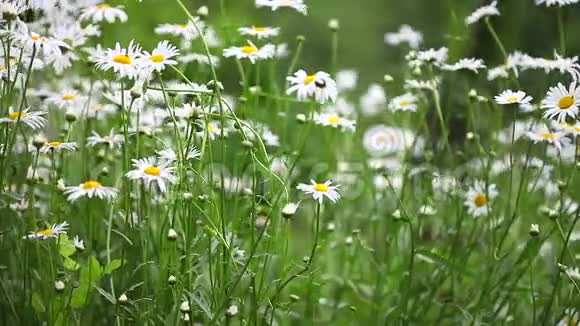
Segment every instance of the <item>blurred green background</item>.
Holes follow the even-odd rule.
[[[449,46],[451,61],[464,56],[481,57],[490,67],[502,63],[501,55],[482,23],[466,27],[463,19],[475,9],[492,1],[472,0],[316,0],[306,1],[309,7],[309,14],[304,16],[291,9],[283,9],[273,12],[267,8],[256,8],[253,0],[223,0],[225,16],[221,13],[220,0],[192,1],[184,0],[185,4],[194,12],[199,7],[205,5],[210,9],[209,21],[228,30],[224,32],[234,35],[236,27],[253,25],[282,27],[282,40],[289,43],[293,50],[296,35],[306,35],[306,42],[300,66],[309,69],[330,69],[331,33],[327,27],[328,20],[334,18],[340,20],[339,68],[356,68],[360,73],[360,79],[363,85],[375,81],[380,81],[385,73],[397,76],[402,70],[401,60],[408,49],[386,45],[383,40],[384,34],[398,30],[400,24],[408,24],[424,33],[424,47]],[[519,49],[536,56],[552,57],[553,49],[558,48],[557,19],[558,8],[534,5],[534,0],[499,0],[499,8],[503,16],[493,17],[492,21],[509,52]],[[116,2],[125,6],[129,15],[129,23],[124,25],[107,25],[104,30],[105,44],[136,39],[147,49],[164,37],[153,34],[153,30],[158,24],[166,22],[177,23],[186,22],[186,17],[174,0],[125,0]],[[568,55],[577,53],[580,49],[580,38],[577,32],[580,28],[580,20],[574,18],[580,14],[580,6],[572,5],[563,10],[567,35]]]

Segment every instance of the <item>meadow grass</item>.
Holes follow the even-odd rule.
[[[577,186],[580,91],[578,58],[569,50],[578,48],[567,14],[578,0],[548,0],[516,4],[548,12],[555,25],[555,34],[535,42],[558,46],[537,50],[517,47],[503,25],[514,5],[491,2],[479,8],[467,2],[451,5],[447,47],[428,48],[425,34],[406,24],[387,32],[378,42],[397,55],[383,67],[358,71],[342,64],[355,54],[342,46],[343,36],[356,37],[337,18],[317,25],[325,31],[287,36],[285,22],[269,27],[239,18],[241,3],[219,0],[209,8],[180,0],[167,0],[173,10],[154,13],[146,1],[121,4],[89,1],[5,1],[0,4],[0,86],[0,325],[463,325],[578,325],[580,320],[580,284]],[[297,0],[259,0],[246,2],[261,15],[297,22],[309,19],[316,4]],[[484,39],[490,44],[486,54],[463,55],[468,47]],[[311,47],[316,36],[328,36]]]

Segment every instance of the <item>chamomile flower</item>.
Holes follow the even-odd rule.
[[[46,35],[42,35],[38,33],[30,31],[26,27],[24,30],[12,32],[12,36],[13,40],[23,48],[28,51],[33,51],[34,49],[38,52],[43,54],[47,57],[54,56],[59,56],[62,54],[61,47],[66,48],[70,48],[67,44],[55,38]]]
[[[490,184],[486,186],[485,182],[478,180],[471,186],[465,195],[465,205],[468,209],[468,213],[475,218],[483,216],[489,214],[490,208],[491,203],[493,199],[497,197],[498,193],[495,184]]]
[[[53,93],[50,97],[48,97],[47,101],[53,104],[60,109],[67,108],[74,106],[77,106],[82,98],[76,90],[67,89],[57,93]]]
[[[174,184],[177,180],[176,176],[173,173],[174,168],[169,165],[173,162],[166,161],[158,164],[153,156],[149,158],[139,159],[132,159],[134,169],[125,174],[127,178],[134,180],[141,179],[147,187],[152,183],[156,184],[161,192],[167,192],[167,183]]]
[[[366,130],[363,136],[363,146],[368,153],[374,156],[383,156],[399,152],[405,149],[412,141],[412,136],[410,133],[399,128],[382,125],[377,125]]]
[[[138,68],[140,53],[140,49],[139,45],[131,41],[126,49],[121,47],[120,43],[117,42],[114,49],[107,49],[102,52],[95,55],[94,61],[97,68],[104,71],[113,70],[121,78],[125,77],[132,78],[136,77],[139,73]]]
[[[352,69],[347,69],[349,70],[342,70],[337,72],[336,77],[336,81],[337,89],[340,90],[350,90],[354,89],[357,85],[358,77],[358,73],[357,71]]]
[[[497,8],[497,1],[493,1],[490,5],[483,6],[477,9],[465,19],[465,23],[466,25],[470,25],[475,23],[482,19],[482,18],[492,16],[499,16],[500,14],[499,10]]]
[[[398,32],[392,33],[386,33],[384,37],[385,43],[392,45],[398,45],[403,43],[407,43],[411,49],[415,49],[419,48],[419,47],[423,41],[423,34],[415,30],[410,26],[405,24],[405,25],[400,26]]]
[[[51,238],[57,238],[61,234],[66,234],[69,226],[66,221],[59,224],[55,224],[45,229],[31,232],[27,235],[22,238],[25,239],[38,239],[43,240]]]
[[[560,7],[567,6],[565,5],[575,4],[579,2],[580,0],[536,0],[534,4],[539,5],[543,4],[547,7],[555,6],[556,5]]]
[[[416,112],[418,107],[417,103],[417,99],[412,93],[407,93],[400,96],[398,96],[392,99],[389,104],[389,108],[393,111],[409,111]]]
[[[566,138],[566,132],[558,131],[553,131],[545,126],[541,125],[531,131],[527,132],[526,136],[535,143],[545,142],[552,145],[560,151],[566,146],[570,145],[571,141],[567,136]]]
[[[238,59],[247,59],[253,64],[259,60],[269,59],[273,57],[275,53],[275,46],[272,44],[267,44],[260,48],[250,41],[249,40],[247,45],[239,47],[230,47],[223,50],[223,57],[235,57]]]
[[[92,147],[100,144],[104,144],[108,145],[110,149],[114,149],[116,147],[120,147],[124,142],[124,135],[116,134],[114,129],[111,129],[110,134],[105,136],[101,136],[96,132],[92,130],[92,136],[87,137],[87,145]]]
[[[515,104],[528,104],[534,99],[530,96],[527,96],[525,92],[519,91],[505,90],[494,98],[497,103],[502,105]]]
[[[325,126],[329,126],[335,128],[340,128],[346,131],[354,132],[355,128],[356,122],[345,118],[341,116],[334,112],[327,112],[325,113],[316,113],[313,118],[314,123]]]
[[[85,250],[86,249],[85,246],[84,241],[81,239],[80,239],[78,235],[75,235],[73,239],[73,245],[77,251],[81,252]]]
[[[56,151],[60,151],[64,150],[71,151],[75,151],[77,148],[77,144],[74,142],[68,142],[50,141],[52,142],[47,142],[40,148],[40,152],[42,153],[46,153]]]
[[[71,186],[65,187],[64,192],[67,197],[67,201],[74,202],[82,197],[86,197],[91,198],[95,197],[101,199],[108,200],[112,200],[117,196],[118,190],[114,188],[110,187],[104,186],[99,182],[94,180],[89,180],[77,186]]]
[[[127,21],[128,17],[124,11],[121,6],[112,7],[112,6],[106,3],[99,3],[84,9],[81,14],[79,18],[81,20],[89,20],[95,23],[100,22],[104,20],[109,23],[113,23],[117,20],[123,23]]]
[[[310,75],[303,70],[299,70],[287,78],[291,85],[286,92],[288,95],[296,92],[298,100],[304,100],[310,96],[313,96],[316,101],[323,104],[330,100],[332,102],[336,101],[337,93],[336,82],[332,79],[328,73],[320,71],[312,75]]]
[[[387,97],[384,89],[381,85],[377,84],[371,84],[366,92],[361,96],[360,101],[360,106],[362,111],[364,115],[374,115],[379,113],[383,111],[387,104]]]
[[[179,36],[187,40],[191,40],[195,39],[200,36],[198,32],[193,23],[189,22],[185,24],[169,24],[167,23],[158,25],[154,30],[156,34],[164,35],[168,34],[174,36]],[[205,27],[204,22],[200,21],[198,17],[195,17],[194,20],[200,29],[202,31]]]
[[[473,58],[465,58],[461,59],[457,62],[453,64],[443,66],[442,69],[452,71],[465,70],[469,70],[477,74],[479,69],[485,69],[486,67],[483,61],[484,60]]]
[[[225,138],[228,134],[228,129],[226,128],[223,129],[218,121],[210,121],[202,126],[202,130],[201,130],[197,133],[202,137],[208,136],[210,140],[214,140],[219,137],[221,137],[223,132],[223,134]]]
[[[30,111],[30,108],[26,109],[23,111],[14,111],[10,107],[8,116],[0,119],[0,123],[20,123],[25,125],[35,130],[43,128],[47,120],[43,117],[47,113],[43,111]]]
[[[250,27],[244,27],[238,28],[238,32],[242,35],[254,36],[258,38],[259,39],[265,39],[278,36],[280,31],[280,28],[266,27],[257,27],[254,26]]]
[[[304,0],[256,0],[255,3],[256,7],[260,8],[261,7],[270,7],[274,11],[280,8],[285,7],[291,8],[296,10],[304,15],[307,15],[307,6],[304,2]]]
[[[337,190],[339,186],[333,186],[331,181],[329,180],[323,183],[318,183],[311,179],[311,184],[306,184],[300,183],[297,187],[297,189],[302,191],[307,194],[311,194],[314,200],[317,200],[321,205],[325,196],[327,198],[333,203],[337,202],[340,197],[340,195]]]
[[[178,157],[176,152],[171,148],[166,148],[164,149],[156,152],[156,153],[162,160],[170,162],[174,162],[177,161]],[[190,148],[183,157],[188,160],[199,158],[201,156],[201,152],[195,148]]]
[[[545,99],[542,102],[542,108],[547,110],[544,113],[544,117],[552,119],[563,123],[567,118],[576,119],[579,113],[580,97],[580,86],[577,86],[576,82],[572,82],[568,89],[564,85],[560,83],[555,87],[550,87]]]
[[[174,46],[167,41],[161,41],[157,46],[151,53],[145,51],[142,57],[140,58],[141,66],[151,70],[159,72],[165,69],[165,65],[174,65],[178,63],[176,61],[171,59],[179,54],[179,50]]]

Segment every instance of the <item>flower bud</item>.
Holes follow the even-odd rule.
[[[124,305],[125,304],[128,302],[128,298],[126,294],[124,293],[120,295],[117,300],[119,303]]]
[[[59,280],[58,280],[54,282],[54,287],[57,292],[62,292],[65,288],[65,283],[63,281]]]
[[[394,82],[394,78],[390,75],[389,74],[385,74],[383,77],[383,79],[384,83],[389,84],[393,82]]]
[[[168,231],[167,236],[168,240],[173,241],[175,241],[178,237],[178,235],[176,231],[172,228],[171,227]]]
[[[531,223],[529,232],[530,236],[535,237],[539,236],[540,232],[539,225],[537,224],[532,224]]]
[[[239,312],[238,306],[236,305],[231,305],[226,311],[226,316],[231,318],[236,316]]]
[[[203,17],[207,17],[209,14],[209,10],[207,6],[200,6],[202,7],[198,8],[197,12],[196,12],[198,16]]]
[[[281,212],[283,217],[286,218],[290,218],[295,215],[296,212],[299,206],[299,203],[289,203],[285,205]]]
[[[189,303],[190,302],[186,300],[181,303],[179,308],[181,312],[185,314],[190,312],[191,311]]]
[[[177,278],[173,275],[171,275],[169,276],[167,281],[169,285],[173,285],[177,282]]]
[[[338,31],[340,27],[339,20],[334,18],[332,19],[330,19],[328,23],[328,26],[331,31]]]

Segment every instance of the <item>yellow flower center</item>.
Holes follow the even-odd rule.
[[[105,3],[100,3],[102,4],[98,4],[95,6],[99,9],[108,9],[112,7],[110,5]]]
[[[84,182],[82,186],[84,190],[92,189],[96,189],[102,187],[102,186],[99,182],[91,180]]]
[[[570,95],[562,97],[562,98],[559,100],[558,105],[561,110],[565,110],[569,108],[573,105],[575,100],[573,96],[568,96]]]
[[[118,54],[120,55],[116,55],[113,59],[113,61],[122,64],[131,64],[132,60],[128,55],[122,54]]]
[[[162,170],[158,167],[154,165],[153,165],[144,169],[143,172],[146,174],[154,176],[159,176],[161,171]]]
[[[400,101],[399,105],[402,107],[408,107],[410,104],[410,102],[406,100],[402,100],[404,101]]]
[[[315,75],[308,75],[304,80],[304,84],[307,85],[314,81],[316,77]]]
[[[474,204],[478,207],[480,207],[484,206],[487,202],[487,196],[484,194],[478,194],[473,200]]]
[[[50,235],[54,233],[54,230],[52,228],[48,228],[37,232],[38,236],[39,235],[47,236]]]
[[[555,139],[555,135],[552,133],[544,133],[540,135],[543,139],[549,140],[553,140],[552,141]]]
[[[207,128],[210,133],[216,131],[216,127],[212,124],[208,124],[207,127]]]
[[[325,184],[316,183],[313,187],[316,191],[323,192],[327,192],[329,190],[329,186]]]
[[[62,97],[62,99],[66,101],[75,99],[76,97],[76,95],[72,94],[64,94]]]
[[[27,116],[27,113],[18,111],[17,112],[13,112],[9,113],[9,118],[12,120],[16,120],[20,117],[21,118],[23,118]]]
[[[341,118],[337,116],[331,116],[329,117],[328,117],[327,121],[329,122],[327,123],[334,124],[339,124],[341,122]]]
[[[178,28],[184,29],[188,28],[188,24],[182,24],[177,26],[180,27]]]
[[[34,41],[36,41],[40,39],[41,38],[38,34],[32,33],[34,34],[31,34],[30,38]]]
[[[254,29],[253,27],[254,31],[259,32],[264,32],[268,29],[265,27],[254,27]]]
[[[517,97],[513,96],[511,98],[510,96],[507,100],[509,101],[507,102],[514,103],[518,102],[521,100]]]
[[[246,54],[250,54],[254,53],[258,51],[257,47],[253,46],[243,46],[242,48],[241,46],[241,51]]]
[[[48,142],[46,143],[48,146],[57,147],[61,145],[63,143],[58,141],[54,141],[52,142]]]
[[[151,61],[157,63],[162,62],[166,59],[165,58],[162,54],[152,54],[150,58]]]

